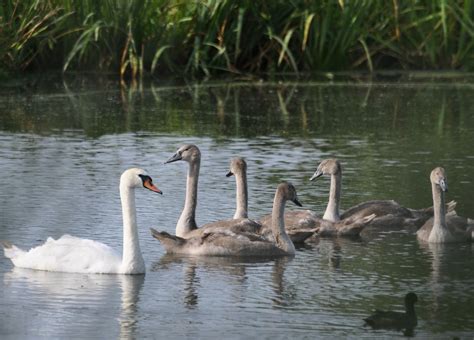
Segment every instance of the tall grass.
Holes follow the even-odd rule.
[[[60,40],[63,35],[67,34],[67,28],[62,25],[70,14],[61,7],[48,1],[37,0],[23,1],[6,1],[1,2],[0,13],[0,65],[4,68],[14,71],[24,69],[32,64],[41,64],[46,58],[53,57],[48,61],[62,62],[54,58],[54,52],[57,48]]]
[[[52,68],[67,70],[103,70],[116,72],[122,78],[140,79],[146,73],[157,75],[171,73],[198,76],[223,73],[248,74],[279,72],[302,72],[365,69],[371,71],[389,68],[418,69],[474,69],[474,6],[470,0],[391,0],[384,1],[362,0],[193,0],[82,0],[3,0],[0,9],[0,64],[4,70],[22,70]]]

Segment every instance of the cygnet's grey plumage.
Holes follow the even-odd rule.
[[[244,218],[248,218],[248,197],[247,174],[247,163],[242,157],[236,157],[231,160],[229,170],[226,175],[227,177],[234,176],[236,183],[236,210],[233,218],[236,219]]]
[[[302,243],[312,236],[319,228],[322,220],[310,210],[296,210],[286,212],[284,216],[285,227],[288,234],[294,243]],[[268,214],[261,217],[259,221],[262,225],[261,234],[267,238],[272,238],[272,233],[271,225],[272,221],[272,214]]]
[[[223,228],[213,231],[207,230],[200,235],[186,239],[151,229],[152,235],[162,243],[168,253],[194,255],[221,256],[272,256],[293,255],[295,251],[294,245],[286,233],[283,218],[286,200],[293,201],[296,205],[301,205],[298,200],[296,190],[291,183],[284,182],[278,186],[275,195],[272,214],[273,241],[266,239],[261,234],[244,231],[242,232],[235,232],[230,228]]]
[[[448,189],[447,177],[444,168],[438,167],[431,171],[430,178],[432,189],[434,216],[426,222],[417,232],[417,237],[420,241],[432,243],[473,242],[474,224],[469,223],[470,219],[465,218],[458,216],[454,211],[446,214],[445,205],[445,193]]]
[[[418,210],[406,208],[402,206],[394,200],[374,200],[361,203],[348,209],[341,215],[339,211],[341,198],[342,176],[342,167],[340,163],[337,159],[326,159],[321,162],[311,179],[311,181],[323,175],[327,174],[331,175],[331,186],[328,204],[325,212],[323,218],[333,222],[342,221],[351,219],[359,221],[368,216],[375,215],[375,217],[366,221],[366,227],[363,233],[380,228],[388,229],[399,228],[407,228],[415,231],[422,226],[424,222],[433,216],[433,207]],[[448,209],[453,210],[457,202],[452,201],[448,203]]]
[[[198,147],[192,144],[185,144],[180,146],[174,155],[164,163],[169,163],[182,160],[187,162],[189,166],[186,185],[186,194],[184,207],[176,226],[176,236],[185,238],[189,238],[202,235],[205,230],[214,231],[220,228],[230,228],[229,231],[239,232],[244,231],[255,232],[260,229],[260,224],[255,221],[244,218],[239,218],[237,222],[234,220],[224,220],[208,223],[198,228],[195,220],[198,195],[198,181],[200,173],[201,153]]]
[[[302,211],[293,211],[285,213],[285,221],[287,230],[290,234],[295,231],[316,231],[318,236],[325,237],[358,237],[367,224],[375,218],[375,214],[371,214],[367,216],[346,218],[342,220],[339,215],[339,209],[341,190],[341,184],[340,177],[342,174],[340,162],[336,161],[334,162],[326,162],[319,166],[317,171],[310,179],[311,181],[324,174],[331,174],[331,180],[330,195],[327,210],[322,218],[310,210]],[[260,218],[260,221],[265,228],[268,228],[269,215]]]
[[[197,224],[195,219],[195,215],[197,203],[198,186],[198,182],[200,170],[201,154],[199,148],[192,144],[186,144],[179,147],[175,154],[166,161],[165,164],[181,160],[186,161],[189,165],[187,176],[186,186],[185,203],[181,214],[178,220],[175,233],[180,237],[185,237],[185,235],[193,230],[197,229]]]
[[[237,157],[231,160],[229,172],[227,174],[228,177],[234,175],[236,179],[236,211],[234,215],[234,219],[241,218],[248,218],[248,201],[247,170],[247,163],[243,158]],[[246,231],[258,232],[267,239],[273,240],[273,235],[271,225],[271,214],[269,214],[266,222],[268,227],[263,229],[261,223],[253,220],[249,220]],[[307,229],[301,230],[292,229],[287,231],[289,236],[293,243],[302,243],[308,238],[312,236],[314,232]]]
[[[375,213],[367,216],[361,217],[350,217],[334,222],[322,219],[317,230],[317,234],[321,237],[334,237],[338,236],[347,237],[358,237],[362,233],[365,228],[376,216]]]

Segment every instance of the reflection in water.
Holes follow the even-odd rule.
[[[196,269],[195,265],[190,265],[186,267],[185,274],[185,287],[186,285],[184,300],[185,305],[190,308],[194,308],[198,303],[198,296],[196,286],[200,285],[199,284],[199,279],[196,275]]]
[[[121,285],[122,290],[121,301],[121,310],[119,319],[120,327],[120,339],[137,339],[136,333],[138,328],[138,310],[139,296],[145,280],[145,275],[118,275]]]
[[[441,275],[444,252],[446,248],[447,244],[430,243],[418,241],[421,249],[422,249],[430,255],[431,259],[431,273],[429,282],[428,287],[431,294],[431,300],[432,302],[430,307],[431,313],[438,314],[441,308],[440,303],[441,303],[440,299],[443,295],[443,289],[441,279]]]
[[[274,260],[272,271],[272,284],[275,295],[272,299],[274,306],[281,307],[288,306],[292,305],[296,297],[295,289],[293,289],[285,282],[284,277],[285,270],[288,265],[292,260],[294,258],[286,257],[281,257]]]
[[[335,156],[343,162],[345,170],[343,207],[374,199],[394,199],[404,205],[419,209],[433,202],[426,177],[434,166],[446,166],[453,180],[451,197],[461,203],[459,215],[474,216],[472,189],[474,130],[472,85],[456,83],[437,85],[420,79],[418,83],[376,83],[311,82],[196,84],[177,87],[152,86],[121,88],[107,81],[91,84],[70,78],[66,90],[40,85],[37,94],[0,88],[0,115],[0,237],[27,247],[40,243],[46,235],[56,236],[68,233],[121,247],[122,238],[115,227],[122,225],[115,187],[123,168],[140,165],[148,169],[166,194],[162,200],[139,194],[140,236],[145,260],[160,259],[144,283],[134,277],[127,283],[114,276],[72,276],[76,282],[64,283],[65,274],[40,273],[25,279],[10,277],[11,264],[0,255],[0,306],[0,328],[20,337],[104,337],[155,337],[157,323],[164,337],[212,337],[223,332],[231,338],[251,337],[261,333],[265,337],[361,338],[368,335],[360,320],[374,308],[397,305],[397,297],[413,289],[420,297],[417,337],[472,337],[473,322],[474,251],[471,245],[446,246],[438,252],[418,245],[415,235],[404,233],[378,233],[360,242],[322,239],[299,249],[293,259],[247,262],[237,259],[170,259],[150,236],[147,227],[159,225],[161,229],[172,233],[183,205],[185,168],[170,169],[161,164],[181,143],[194,143],[200,146],[203,156],[197,217],[199,225],[231,216],[235,208],[235,188],[223,177],[231,157],[244,156],[249,164],[249,205],[252,218],[270,213],[275,187],[282,180],[293,181],[306,208],[323,213],[329,189],[307,183],[319,160]],[[400,334],[372,332],[373,338]]]
[[[426,320],[434,329],[449,329],[453,331],[462,330],[470,330],[474,326],[474,322],[472,318],[467,322],[463,319],[462,315],[470,315],[474,317],[471,306],[474,304],[474,298],[472,294],[472,285],[474,281],[473,277],[465,276],[471,270],[469,263],[465,263],[460,260],[460,256],[466,256],[466,253],[471,253],[471,257],[468,261],[472,264],[473,244],[467,243],[440,244],[434,243],[419,242],[420,247],[429,257],[431,267],[431,271],[429,279],[427,283],[427,289],[424,293],[423,300],[428,314]]]
[[[432,318],[434,319],[439,318],[443,308],[443,297],[445,294],[445,289],[442,278],[443,274],[443,264],[449,263],[449,248],[453,244],[431,243],[423,242],[419,241],[420,247],[422,249],[430,255],[431,259],[431,273],[428,286],[430,290],[426,292],[431,294],[431,301],[429,310]]]
[[[240,284],[244,284],[246,280],[246,275],[245,268],[241,259],[232,257],[202,256],[183,256],[172,254],[165,254],[156,262],[152,264],[151,271],[157,272],[170,269],[174,269],[178,265],[183,266],[184,273],[183,302],[186,307],[192,309],[197,307],[199,302],[199,289],[201,285],[201,280],[198,274],[198,269],[203,268],[216,270],[227,274],[234,279]]]
[[[15,320],[14,322],[36,325],[36,336],[47,336],[51,334],[61,337],[69,337],[73,334],[83,337],[94,336],[98,334],[105,334],[102,329],[110,328],[113,322],[118,319],[120,326],[120,339],[136,339],[135,333],[138,326],[137,305],[139,301],[139,295],[144,282],[145,275],[116,275],[80,274],[40,271],[14,267],[11,272],[5,273],[4,278],[4,284],[9,287],[10,292],[17,290],[22,291],[24,283],[34,295],[25,296],[20,293],[15,303],[20,306],[28,304],[21,299],[42,301],[39,305],[40,309],[35,311],[26,318]],[[118,318],[111,315],[109,310],[104,314],[103,310],[104,304],[109,307],[119,302],[117,292],[121,292],[120,314]],[[62,324],[62,335],[55,333],[57,321]]]
[[[248,275],[246,271],[246,266],[267,266],[271,267],[271,286],[274,294],[271,298],[275,306],[290,306],[296,297],[296,287],[289,287],[284,280],[284,276],[285,270],[292,260],[292,257],[270,258],[263,258],[259,257],[253,258],[224,257],[212,256],[182,256],[171,254],[164,254],[161,259],[153,264],[151,270],[156,272],[171,269],[175,269],[176,265],[183,266],[184,270],[184,289],[183,287],[184,305],[188,308],[194,308],[198,306],[199,298],[199,290],[201,287],[201,280],[198,273],[200,269],[216,271],[220,273],[224,273],[241,287],[248,285]],[[244,290],[241,294],[246,294]]]
[[[85,93],[83,80],[74,79],[63,79],[63,89],[58,89],[63,96],[56,96],[53,103],[46,103],[42,95],[32,95],[33,104],[22,100],[24,93],[9,93],[9,100],[16,101],[15,110],[8,110],[12,103],[7,102],[0,106],[0,125],[4,130],[49,133],[55,130],[83,129],[87,135],[97,137],[110,133],[138,131],[162,132],[187,135],[236,136],[257,136],[274,134],[294,137],[315,134],[335,135],[358,134],[362,136],[379,135],[405,135],[415,129],[420,138],[435,135],[441,138],[446,132],[446,126],[463,127],[465,123],[472,124],[470,109],[473,99],[468,95],[470,87],[453,86],[450,90],[442,89],[428,80],[422,84],[393,83],[391,87],[373,82],[359,83],[284,82],[252,83],[237,82],[193,84],[185,86],[165,86],[153,84],[117,88],[115,83],[103,79],[95,84],[91,80]],[[65,107],[60,115],[55,108],[59,105]],[[48,91],[47,83],[38,88]],[[459,138],[467,139],[465,133],[461,132]]]
[[[328,268],[332,270],[337,271],[341,269],[341,265],[344,258],[344,248],[352,248],[354,243],[362,243],[364,239],[360,238],[330,237],[327,238],[313,237],[306,247],[317,247],[318,251],[326,258],[327,256],[328,262]]]
[[[62,298],[70,296],[93,295],[99,295],[107,292],[107,287],[112,287],[116,282],[112,279],[117,276],[86,274],[80,274],[56,272],[44,271],[13,267],[10,272],[5,273],[3,281],[7,284],[13,284],[23,282],[27,284],[31,287],[38,290],[43,294],[48,295],[47,299],[51,301],[58,300]],[[95,290],[94,287],[101,287]]]
[[[330,262],[330,267],[333,269],[339,269],[341,265],[341,260],[343,256],[342,250],[339,237],[333,240],[333,245],[330,257],[329,256]]]

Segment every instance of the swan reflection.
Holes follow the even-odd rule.
[[[151,266],[151,271],[165,271],[169,270],[176,271],[177,266],[182,267],[183,273],[183,289],[182,293],[184,306],[189,309],[196,308],[198,305],[204,290],[209,289],[209,278],[207,274],[211,273],[213,281],[216,275],[224,274],[224,278],[232,287],[232,291],[233,297],[239,301],[245,300],[250,298],[257,292],[252,285],[254,282],[250,278],[250,272],[258,272],[257,275],[261,276],[266,274],[269,270],[272,293],[269,299],[274,304],[280,306],[291,304],[291,300],[296,296],[295,292],[291,293],[287,288],[288,284],[284,279],[284,274],[286,269],[293,258],[289,257],[271,258],[251,257],[253,258],[222,257],[184,256],[169,254],[165,254],[156,262]],[[220,294],[219,291],[212,291],[212,294]],[[221,294],[227,294],[225,291]]]
[[[468,253],[472,254],[474,249],[474,245],[469,243],[457,244],[447,244],[427,243],[423,242],[419,244],[420,248],[425,254],[429,256],[430,264],[430,274],[426,284],[425,301],[425,307],[428,314],[427,319],[432,328],[436,330],[445,327],[450,327],[454,330],[471,329],[474,324],[472,321],[467,322],[462,318],[468,314],[472,314],[470,311],[474,301],[472,294],[472,278],[469,271],[472,267],[459,260]],[[462,293],[455,295],[451,293],[456,290]],[[474,258],[471,257],[470,263],[474,266]]]
[[[4,275],[4,292],[10,296],[14,303],[28,309],[24,316],[14,322],[30,324],[38,324],[46,333],[59,327],[61,333],[52,335],[62,337],[78,334],[94,337],[101,334],[110,334],[110,329],[116,329],[118,320],[118,331],[121,339],[131,339],[135,338],[138,320],[138,311],[137,307],[141,290],[145,279],[145,275],[112,275],[78,274],[32,270],[16,267]],[[114,310],[113,304],[119,306],[120,312],[117,316],[102,313],[106,305],[108,310]],[[31,301],[35,301],[35,305],[31,305]],[[24,294],[25,290],[30,294]]]

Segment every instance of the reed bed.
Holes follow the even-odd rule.
[[[474,70],[474,6],[470,0],[396,0],[384,1],[362,0],[261,0],[101,0],[3,0],[0,7],[0,70],[11,73],[45,69],[114,71],[123,79],[140,79],[146,74],[157,76],[170,73],[191,76],[205,76],[221,74],[267,74],[275,72],[303,72],[361,70],[373,71],[387,69]]]

